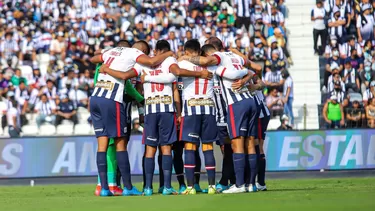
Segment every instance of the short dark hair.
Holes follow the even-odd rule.
[[[146,52],[143,52],[147,55],[151,54],[150,53],[150,48],[149,44],[145,41],[144,40],[140,40],[135,43],[136,44],[140,44],[144,46],[146,50]]]
[[[199,41],[196,39],[193,39],[189,40],[185,43],[184,48],[185,51],[190,51],[198,53],[200,53],[200,49],[201,50]]]
[[[131,47],[131,45],[129,41],[125,40],[121,40],[117,42],[116,46],[119,47]]]
[[[214,47],[217,51],[221,51],[223,49],[223,45],[221,40],[219,38],[215,37],[210,37],[208,40],[208,44],[210,44],[214,46]]]
[[[45,97],[47,98],[47,94],[43,93],[40,97],[40,98]]]
[[[216,51],[215,47],[211,44],[206,44],[202,46],[201,51],[201,55],[204,56],[209,54],[206,52],[214,50]]]
[[[164,40],[160,40],[158,41],[157,42],[155,48],[156,50],[163,51],[170,51],[171,47],[170,49],[170,45],[168,41]]]

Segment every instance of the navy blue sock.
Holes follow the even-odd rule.
[[[171,188],[172,169],[172,155],[163,155],[162,158],[162,167],[164,175],[164,186],[167,188]]]
[[[207,173],[208,179],[209,186],[210,185],[215,185],[215,165],[216,167],[215,159],[214,155],[213,150],[208,150],[203,152],[205,160],[205,165]]]
[[[107,174],[107,159],[106,152],[97,152],[97,157],[96,159],[97,163],[97,167],[99,175],[101,187],[103,189],[109,190]]]
[[[194,179],[194,184],[199,184],[200,180],[201,164],[201,160],[199,152],[199,148],[197,148],[197,150],[195,152],[195,167],[194,172],[195,170]]]
[[[250,184],[250,169],[249,162],[247,162],[246,161],[248,161],[248,159],[249,155],[247,154],[245,154],[245,170],[244,176],[245,180],[245,184],[247,185]]]
[[[244,178],[245,160],[245,154],[243,153],[233,153],[233,157],[234,169],[236,177],[236,185],[237,187],[242,186],[245,182],[244,183]]]
[[[224,155],[222,167],[222,176],[219,182],[219,184],[226,186],[228,186],[228,180],[230,180],[233,176],[234,178],[233,161],[233,152],[231,146],[231,144],[225,144],[224,147]],[[233,182],[232,184],[234,184]]]
[[[248,161],[250,168],[250,184],[255,185],[255,179],[258,171],[257,170],[257,162],[258,156],[255,154],[249,154],[248,157]]]
[[[146,179],[145,188],[152,188],[152,184],[154,171],[155,167],[155,159],[153,158],[149,158],[145,157],[145,175]]]
[[[260,154],[259,164],[258,175],[258,183],[263,186],[265,185],[265,179],[266,163],[265,154]]]
[[[193,186],[194,184],[194,178],[195,160],[195,151],[193,150],[185,150],[185,165],[184,165],[187,181],[187,185],[189,186]]]
[[[130,165],[129,161],[128,152],[126,151],[117,151],[116,153],[116,157],[119,169],[120,169],[124,185],[124,187],[131,191],[132,188],[131,178],[130,169]]]

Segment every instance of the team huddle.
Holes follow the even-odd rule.
[[[189,40],[184,45],[184,55],[176,59],[170,49],[170,44],[165,40],[158,40],[153,57],[149,57],[150,47],[145,41],[138,41],[131,47],[127,41],[120,41],[115,48],[97,54],[90,61],[101,65],[94,91],[90,99],[90,110],[95,133],[98,141],[97,164],[100,182],[95,195],[105,196],[120,195],[144,195],[149,196],[153,194],[152,184],[155,165],[155,154],[159,149],[160,185],[159,192],[164,195],[191,194],[198,192],[205,192],[209,194],[255,192],[259,190],[266,190],[265,179],[266,162],[263,150],[263,143],[270,114],[264,100],[263,90],[264,85],[260,77],[262,68],[234,49],[225,53],[221,40],[216,37],[210,37],[202,47],[198,40]],[[139,102],[139,114],[144,116],[143,144],[145,144],[143,163],[144,184],[142,193],[132,185],[127,147],[130,135],[131,101],[127,100],[129,95]],[[222,179],[216,184],[215,175],[215,159],[213,151],[213,143],[220,145],[223,155]],[[199,174],[201,165],[198,147],[202,148],[209,187],[203,190],[199,187]],[[111,159],[116,160],[118,171],[115,184],[109,184],[108,163]],[[172,173],[173,166],[180,186],[178,191],[171,186]],[[130,91],[136,84],[144,85],[135,93]],[[109,149],[112,145],[113,156],[109,157]],[[123,186],[122,190],[120,178],[122,178]]]

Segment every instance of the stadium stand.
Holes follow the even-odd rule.
[[[179,55],[183,54],[183,44],[187,39],[197,38],[202,44],[210,36],[220,37],[226,49],[236,48],[264,66],[264,81],[280,83],[281,75],[287,75],[287,69],[292,77],[284,78],[286,87],[290,86],[295,96],[285,103],[282,83],[278,85],[277,95],[280,99],[281,113],[274,113],[269,129],[277,129],[280,125],[281,117],[285,113],[294,129],[310,129],[318,127],[318,112],[316,104],[320,101],[319,80],[316,70],[318,62],[308,44],[312,44],[311,23],[308,17],[314,0],[303,1],[297,0],[252,0],[250,9],[243,7],[242,1],[191,1],[187,0],[173,1],[123,1],[101,0],[61,1],[57,0],[31,1],[8,0],[0,2],[0,49],[1,61],[0,88],[0,109],[3,115],[0,135],[9,136],[6,121],[11,106],[8,100],[14,98],[18,105],[19,116],[23,136],[47,135],[77,135],[94,134],[89,122],[88,99],[93,87],[93,77],[95,66],[88,61],[96,49],[111,48],[119,39],[126,39],[132,43],[138,40],[145,39],[153,49],[158,39],[165,39],[169,41],[173,50]],[[73,112],[71,117],[57,125],[54,116],[59,112]],[[73,126],[74,119],[73,110],[77,111],[78,122]],[[47,104],[40,99],[44,93],[48,97]],[[268,95],[271,91],[269,86],[264,92]],[[135,108],[133,118],[138,116]],[[69,99],[68,103],[63,99]]]

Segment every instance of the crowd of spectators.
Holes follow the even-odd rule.
[[[167,39],[176,55],[183,55],[183,45],[186,40],[197,39],[203,44],[211,36],[218,36],[226,49],[235,48],[247,55],[251,59],[264,67],[264,80],[267,86],[265,93],[273,93],[268,100],[271,111],[275,110],[274,116],[281,116],[285,112],[291,120],[289,124],[293,125],[292,103],[293,99],[293,82],[286,69],[293,63],[287,47],[287,32],[285,26],[286,9],[283,0],[235,0],[231,1],[207,0],[193,1],[189,0],[161,1],[85,0],[0,0],[0,102],[7,100],[7,108],[16,107],[17,119],[4,115],[2,122],[3,128],[7,123],[18,131],[30,121],[25,114],[30,113],[37,114],[36,122],[39,128],[45,121],[57,125],[65,118],[77,125],[77,107],[87,108],[89,97],[93,89],[93,76],[95,67],[89,60],[96,50],[112,48],[121,38],[133,43],[139,40],[146,40],[153,49],[158,39]]]
[[[311,19],[314,23],[314,49],[316,54],[324,57],[326,61],[324,75],[322,83],[323,114],[325,125],[321,123],[321,127],[336,128],[357,128],[366,127],[375,128],[374,122],[375,112],[374,114],[375,78],[375,23],[374,19],[375,15],[375,1],[371,0],[317,0],[316,5],[312,10],[311,15]],[[321,46],[318,46],[318,40],[319,36],[321,41]]]

